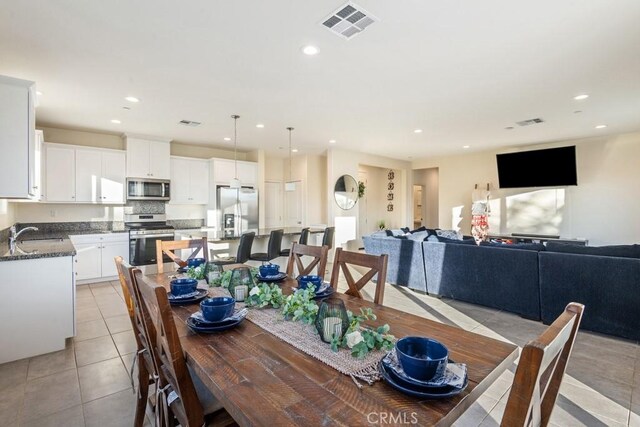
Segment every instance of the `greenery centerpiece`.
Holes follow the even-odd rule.
[[[388,324],[373,328],[361,325],[361,323],[370,320],[377,320],[376,316],[371,308],[361,309],[360,314],[355,315],[350,311],[347,312],[349,319],[349,327],[343,337],[334,335],[331,344],[332,350],[336,352],[341,348],[347,348],[351,350],[352,356],[362,359],[371,351],[380,350],[390,351],[394,347],[395,341],[395,337],[389,333],[390,328]]]

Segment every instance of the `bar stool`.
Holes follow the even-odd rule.
[[[301,233],[299,238],[298,243],[303,245],[307,245],[308,240],[310,232],[308,227],[301,229]],[[280,252],[280,256],[284,256],[287,257],[290,255],[291,249],[285,249],[281,251]]]
[[[282,239],[283,237],[284,231],[283,229],[271,230],[268,245],[268,249],[267,253],[252,253],[249,259],[255,261],[268,262],[280,256]]]
[[[335,227],[327,227],[324,232],[322,244],[322,246],[327,246],[330,250],[333,246]]]
[[[213,259],[212,262],[219,265],[224,265],[240,263],[244,263],[250,259],[252,245],[255,237],[255,232],[247,232],[242,234],[237,251],[236,255],[235,257],[217,258]]]

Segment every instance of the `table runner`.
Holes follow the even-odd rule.
[[[285,321],[279,309],[267,308],[250,308],[246,318],[256,325],[308,355],[324,363],[342,373],[350,376],[358,387],[362,387],[358,380],[364,381],[371,385],[382,378],[379,368],[379,362],[387,353],[380,350],[371,351],[362,359],[352,357],[350,349],[341,348],[336,352],[332,351],[331,346],[323,342],[314,326],[298,321]],[[210,295],[215,296],[231,296],[226,288],[210,288]],[[242,302],[237,302],[236,307],[241,308],[246,305]]]

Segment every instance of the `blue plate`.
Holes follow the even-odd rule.
[[[244,319],[244,317],[236,320],[232,320],[223,322],[219,322],[213,325],[208,322],[204,323],[190,317],[185,321],[188,327],[195,332],[206,333],[212,333],[221,332],[232,328],[236,326],[241,323]]]
[[[330,285],[327,289],[321,293],[317,293],[314,298],[315,299],[323,299],[328,297],[334,294],[336,292],[335,291]]]
[[[442,399],[454,396],[462,392],[468,386],[468,375],[465,379],[463,386],[459,388],[451,386],[432,387],[417,386],[403,381],[391,368],[388,368],[380,361],[379,368],[383,378],[391,387],[405,394],[423,399]]]
[[[259,274],[256,277],[257,280],[261,282],[267,282],[265,283],[276,282],[281,281],[287,278],[287,274],[283,272],[279,272],[278,275],[266,277],[264,277]]]
[[[200,301],[208,296],[208,290],[204,289],[197,289],[198,295],[191,297],[187,298],[175,299],[169,299],[169,303],[172,305],[186,305],[196,303]],[[170,294],[170,292],[167,293]]]

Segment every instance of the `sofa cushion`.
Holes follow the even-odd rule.
[[[387,236],[400,236],[405,234],[402,230],[398,229],[392,229],[390,230],[385,230]]]
[[[477,246],[475,240],[471,239],[450,239],[445,237],[437,236],[437,241],[443,243],[460,244]]]
[[[427,231],[426,230],[424,231],[420,231],[409,234],[406,238],[417,241],[422,241],[426,239],[429,235]]]
[[[544,245],[540,243],[528,243],[508,244],[488,242],[481,242],[479,246],[488,246],[509,249],[531,250],[536,251],[544,251],[545,249]]]
[[[636,244],[632,245],[620,245],[602,246],[598,247],[594,246],[586,246],[548,241],[545,249],[550,252],[554,252],[578,254],[588,255],[605,256],[629,258],[640,258],[640,245]]]
[[[436,232],[437,236],[453,240],[454,239],[458,240],[462,240],[462,234],[456,230],[441,230],[437,229]]]

